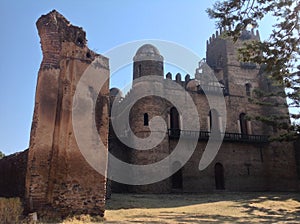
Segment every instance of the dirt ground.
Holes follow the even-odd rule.
[[[237,193],[219,192],[210,194],[169,194],[153,195],[131,194],[113,194],[111,198],[107,202],[107,209],[105,213],[105,223],[300,223],[300,193]]]

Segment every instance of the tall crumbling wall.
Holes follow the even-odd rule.
[[[72,25],[60,14],[56,10],[40,17],[36,24],[41,41],[41,46],[43,54],[43,58],[38,75],[34,113],[31,132],[26,179],[26,190],[25,194],[28,211],[59,211],[63,216],[72,213],[87,213],[100,215],[104,214],[106,179],[92,168],[83,157],[78,147],[74,134],[72,122],[72,105],[77,83],[86,69],[96,58],[100,59],[99,74],[108,80],[97,96],[102,105],[97,105],[97,109],[102,111],[96,120],[101,124],[98,131],[102,140],[107,148],[108,128],[108,100],[109,94],[108,81],[109,74],[108,59],[91,51],[87,46],[86,35],[83,29]],[[108,161],[105,157],[100,161]]]

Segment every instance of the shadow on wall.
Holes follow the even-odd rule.
[[[25,181],[27,165],[28,151],[28,149],[22,152],[18,152],[8,156],[3,157],[0,161],[0,197],[18,197],[22,199],[24,199],[25,189]]]

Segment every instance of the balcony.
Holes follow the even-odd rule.
[[[197,88],[197,92],[201,94],[217,94],[221,92],[222,92],[224,96],[225,95],[227,94],[226,90],[224,86],[216,85],[201,85],[200,87],[200,84]]]
[[[262,135],[252,135],[236,133],[231,133],[228,132],[224,133],[217,133],[220,135],[215,139],[218,140],[221,134],[225,135],[224,136],[223,141],[228,142],[234,142],[255,143],[267,143],[268,141],[268,137],[270,136]],[[195,138],[199,134],[198,141],[203,141],[208,140],[211,134],[211,132],[205,131],[199,131],[201,132],[195,131],[186,130],[174,129],[168,129],[168,133],[169,139],[179,139],[180,136],[185,139],[189,139]]]

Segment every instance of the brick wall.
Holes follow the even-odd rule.
[[[43,59],[38,76],[35,100],[35,106],[30,139],[30,145],[28,155],[28,163],[26,177],[26,203],[28,211],[46,212],[50,211],[59,212],[63,216],[73,213],[84,213],[100,215],[104,215],[106,178],[92,168],[84,158],[77,144],[73,128],[72,117],[72,110],[73,100],[77,84],[87,68],[97,56],[100,66],[98,75],[107,80],[97,97],[97,111],[95,119],[99,133],[104,145],[108,147],[108,98],[109,92],[108,88],[109,76],[108,59],[91,51],[86,45],[85,33],[81,28],[73,26],[61,15],[57,11],[53,11],[37,20],[37,26],[40,37],[43,54]],[[99,162],[106,164],[107,158],[99,158]]]
[[[25,188],[25,182],[26,170],[27,164],[28,150],[25,150],[25,151],[12,154],[1,159],[0,160],[0,197],[19,197],[24,200]]]

